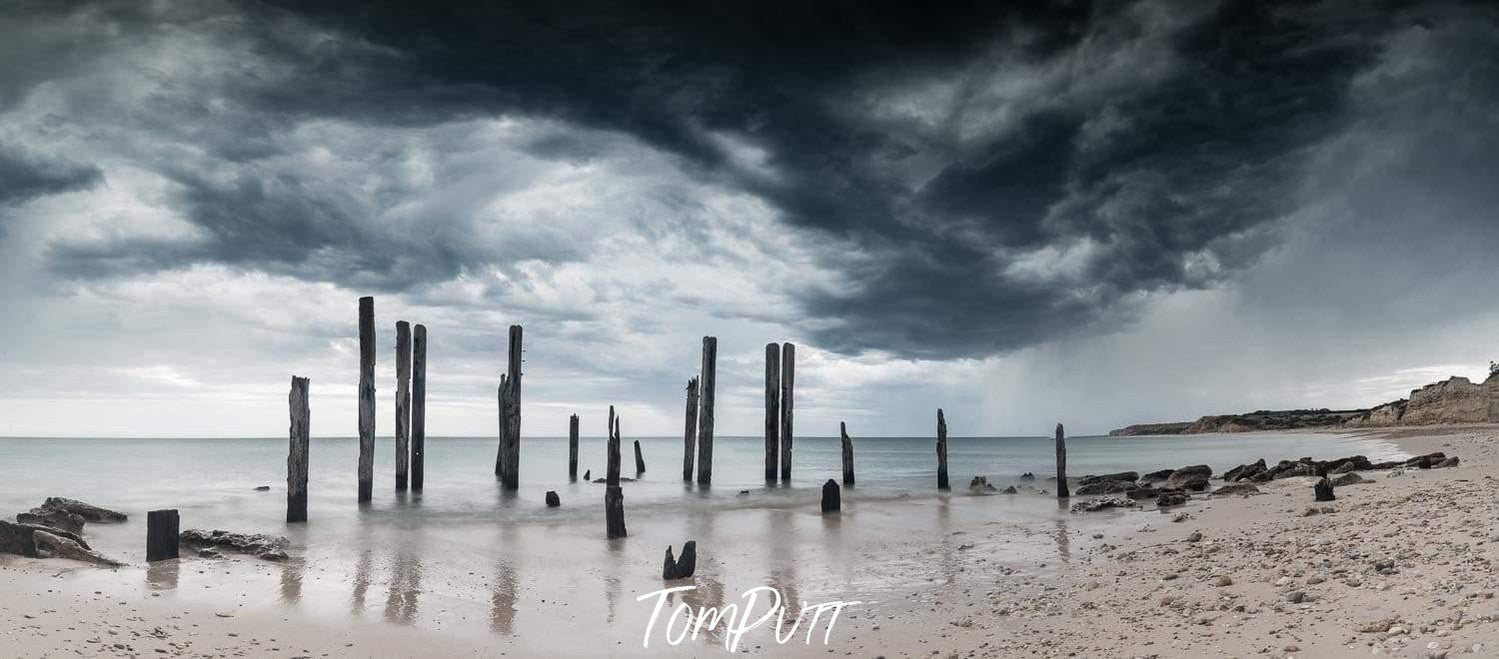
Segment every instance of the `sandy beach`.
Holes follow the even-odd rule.
[[[721,511],[688,521],[647,516],[632,522],[632,537],[710,537],[697,576],[680,600],[696,607],[742,603],[741,592],[769,582],[797,601],[859,600],[843,611],[824,645],[825,623],[781,645],[768,625],[745,634],[737,651],[772,656],[1220,656],[1489,655],[1499,644],[1495,579],[1488,558],[1496,484],[1488,474],[1495,464],[1499,426],[1369,430],[1414,455],[1441,450],[1462,460],[1456,468],[1365,472],[1371,483],[1338,488],[1335,502],[1314,505],[1311,477],[1265,482],[1254,496],[1195,496],[1185,505],[1165,511],[1145,508],[996,522],[994,506],[1012,506],[1014,497],[953,495],[854,501],[836,518],[801,509]],[[721,630],[672,646],[658,630],[643,648],[652,606],[636,598],[661,588],[659,545],[644,541],[600,543],[592,526],[561,524],[547,532],[509,541],[517,563],[497,567],[468,564],[403,566],[399,553],[360,557],[351,546],[350,564],[273,563],[246,557],[212,560],[186,555],[180,561],[106,569],[64,560],[0,556],[0,629],[9,656],[538,656],[648,655],[709,656],[725,652]],[[592,567],[615,561],[623,571]]]

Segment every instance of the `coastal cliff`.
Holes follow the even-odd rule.
[[[1499,372],[1495,372],[1482,383],[1474,383],[1467,378],[1457,376],[1413,390],[1409,398],[1389,402],[1371,408],[1350,410],[1308,409],[1274,411],[1264,410],[1243,414],[1209,415],[1190,422],[1151,423],[1130,425],[1110,432],[1110,436],[1168,435],[1329,428],[1364,428],[1468,423],[1499,422]]]

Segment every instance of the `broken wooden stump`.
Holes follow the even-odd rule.
[[[842,457],[842,479],[844,485],[851,486],[855,484],[854,460],[852,441],[846,431],[846,423],[840,422],[841,447]]]
[[[174,509],[149,511],[147,521],[147,561],[152,562],[179,558],[179,538],[180,522],[178,510]]]
[[[1057,477],[1057,499],[1070,498],[1066,477],[1066,451],[1063,425],[1058,423],[1055,430],[1055,442]]]
[[[286,522],[291,523],[307,521],[309,449],[310,433],[309,379],[293,376],[289,396],[289,452],[287,462],[287,501]]]
[[[411,490],[418,492],[422,491],[424,482],[425,416],[426,380],[426,349],[427,341],[425,325],[417,324],[414,329],[412,357],[412,380],[410,426],[411,445],[410,450],[410,474]]]
[[[841,510],[841,498],[839,485],[832,479],[828,479],[822,487],[821,506],[822,513],[835,512]]]
[[[949,485],[947,451],[947,427],[943,411],[940,407],[937,411],[937,441],[936,445],[937,465],[937,485],[940,491],[950,489]]]
[[[608,419],[608,434],[606,442],[606,484],[610,487],[615,487],[619,485],[620,473],[620,449],[619,445],[620,439],[617,430],[617,422],[614,407],[610,405]]]
[[[1329,479],[1324,475],[1314,486],[1314,500],[1317,502],[1328,502],[1336,500],[1333,487]]]
[[[515,491],[519,489],[519,463],[521,436],[521,386],[523,345],[522,340],[522,326],[511,325],[509,331],[507,372],[502,378],[499,394],[500,408],[500,443],[496,467],[503,489]]]
[[[696,562],[696,541],[687,541],[682,547],[681,557],[674,559],[672,549],[669,545],[666,549],[665,558],[663,569],[663,580],[672,580],[689,578],[694,575]]]
[[[556,491],[547,491],[545,495],[545,502],[547,507],[560,507],[560,498]]]
[[[637,477],[646,471],[645,464],[643,457],[640,441],[634,439],[633,444]]]
[[[780,449],[780,480],[790,482],[792,471],[793,439],[795,348],[794,344],[787,342],[782,346],[780,400],[780,414],[781,420],[779,441]]]
[[[624,517],[622,488],[617,485],[610,485],[606,487],[605,501],[606,523],[606,536],[611,539],[625,537],[627,536]]]
[[[765,452],[765,481],[775,483],[779,472],[780,383],[780,359],[781,345],[773,342],[765,345],[765,407],[764,430]]]
[[[592,482],[591,475],[591,470],[586,470],[584,476],[584,482]]]
[[[579,419],[578,415],[572,414],[569,420],[569,451],[568,474],[570,481],[576,481],[577,477],[577,469],[579,445]]]
[[[374,374],[376,341],[372,297],[366,296],[359,299],[359,312],[358,323],[360,366],[358,401],[359,454],[358,461],[358,502],[367,502],[372,498],[375,439],[375,397]]]
[[[701,405],[698,430],[698,445],[697,484],[702,485],[710,485],[712,478],[712,462],[714,431],[714,412],[716,373],[716,352],[717,342],[716,337],[704,336],[702,346],[702,359],[700,381],[700,397]]]
[[[686,391],[686,398],[684,440],[683,480],[689,482],[693,480],[695,453],[695,446],[697,435],[699,396],[699,380],[696,376],[689,379]]]
[[[395,360],[396,364],[395,433],[395,489],[399,492],[407,490],[409,478],[410,436],[410,387],[411,355],[410,324],[403,320],[396,323],[396,331]]]

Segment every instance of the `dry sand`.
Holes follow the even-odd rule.
[[[776,656],[1363,656],[1493,656],[1499,648],[1499,603],[1489,557],[1498,485],[1490,475],[1499,461],[1499,426],[1383,431],[1412,454],[1442,450],[1463,460],[1457,468],[1365,473],[1372,483],[1338,488],[1338,501],[1314,505],[1309,477],[1265,483],[1262,496],[1197,497],[1181,508],[1080,514],[1023,523],[984,522],[983,505],[1004,505],[993,496],[881,502],[879,511],[866,509],[818,532],[838,533],[859,549],[848,554],[860,593],[808,588],[805,599],[859,599],[870,603],[845,611],[826,646],[819,630],[812,644],[775,645],[765,629],[746,637],[739,651]],[[0,656],[487,656],[712,655],[724,653],[720,635],[672,647],[654,639],[648,651],[639,644],[649,609],[631,596],[652,587],[649,575],[619,587],[625,595],[610,603],[606,623],[601,604],[562,601],[545,587],[517,595],[514,606],[559,611],[526,617],[520,630],[499,613],[513,607],[473,602],[455,587],[429,582],[419,592],[320,579],[256,560],[191,560],[105,570],[66,561],[0,556]],[[384,599],[384,616],[349,615],[316,605],[348,598]],[[899,533],[903,519],[942,518],[941,532]],[[419,595],[430,614],[402,624],[402,610]],[[734,602],[745,583],[720,583],[716,603]],[[759,560],[765,548],[736,548],[738,561]],[[577,571],[559,560],[550,570]]]

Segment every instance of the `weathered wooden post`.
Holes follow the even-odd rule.
[[[164,560],[175,559],[179,558],[179,533],[180,523],[178,510],[174,509],[148,511],[147,523],[147,562],[154,562]]]
[[[683,480],[689,482],[693,480],[694,465],[699,405],[699,380],[696,376],[689,379],[687,386],[685,419],[684,440]]]
[[[714,423],[714,411],[716,372],[716,337],[703,336],[700,390],[701,409],[699,419],[697,481],[699,485],[711,485]]]
[[[779,466],[780,386],[780,358],[781,346],[773,341],[765,346],[765,411],[764,430],[765,452],[765,478],[767,482],[776,482]]]
[[[842,451],[842,463],[843,475],[842,480],[844,485],[851,486],[855,484],[854,458],[852,441],[846,431],[846,423],[840,422],[841,447]]]
[[[608,460],[607,465],[605,504],[606,520],[606,536],[611,539],[627,536],[624,518],[622,489],[619,484],[620,456],[620,436],[618,432],[618,421],[611,405],[609,416]]]
[[[619,436],[616,430],[616,416],[614,406],[610,405],[608,416],[608,426],[606,440],[606,486],[619,486],[620,455]]]
[[[696,545],[695,541],[688,541],[683,545],[680,559],[674,559],[671,546],[667,546],[663,570],[663,580],[670,580],[690,578],[695,573],[696,555],[695,549]]]
[[[547,491],[545,495],[545,503],[547,507],[560,507],[560,498],[556,491]]]
[[[636,467],[636,471],[637,477],[646,471],[645,464],[643,457],[640,441],[634,439],[633,444]]]
[[[780,410],[781,422],[779,442],[780,448],[780,477],[782,481],[790,481],[792,468],[793,440],[795,345],[788,342],[782,346],[781,370],[781,395]]]
[[[521,434],[521,396],[522,330],[521,325],[511,325],[509,334],[507,375],[502,376],[500,395],[501,431],[500,449],[497,458],[497,472],[502,482],[503,489],[518,490],[520,482],[518,478]]]
[[[397,321],[396,326],[396,376],[397,380],[395,409],[396,413],[395,424],[395,491],[406,491],[408,486],[410,446],[410,394],[411,348],[410,325],[407,321]]]
[[[372,499],[375,438],[375,397],[374,372],[376,347],[373,308],[373,297],[366,296],[359,299],[359,319],[358,326],[360,350],[360,369],[358,415],[359,436],[360,440],[358,464],[358,500],[363,503]]]
[[[1055,437],[1056,465],[1057,469],[1057,498],[1071,498],[1066,477],[1066,451],[1063,424],[1056,424]]]
[[[423,489],[425,436],[426,352],[427,341],[425,325],[417,324],[414,329],[412,360],[411,423],[411,489],[419,493]]]
[[[841,500],[840,489],[836,481],[832,479],[828,479],[824,484],[822,488],[821,509],[822,513],[835,512],[841,510]]]
[[[568,473],[570,481],[576,481],[577,477],[577,471],[579,443],[579,419],[578,415],[572,414],[569,420],[569,454]]]
[[[943,411],[940,407],[937,412],[937,442],[936,446],[937,460],[937,478],[939,490],[949,490],[947,455],[947,427]]]
[[[289,396],[290,425],[289,430],[289,452],[287,462],[287,506],[286,521],[290,523],[307,521],[307,500],[310,414],[309,397],[309,379],[293,376]]]

